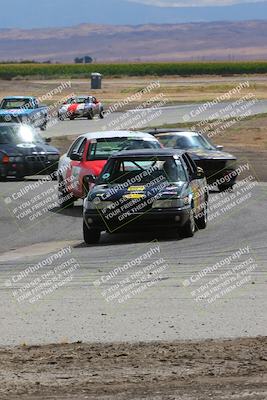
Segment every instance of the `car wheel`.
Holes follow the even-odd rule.
[[[181,227],[180,233],[183,238],[186,238],[193,237],[196,229],[195,219],[194,212],[193,208],[191,208],[190,213],[188,220],[182,228]]]
[[[87,224],[83,221],[83,232],[84,242],[87,244],[94,244],[98,243],[100,239],[101,233],[99,230],[93,229],[88,228]]]
[[[92,120],[94,116],[92,111],[89,111],[87,118],[88,120]]]
[[[205,229],[207,227],[208,219],[208,208],[206,203],[202,211],[196,216],[195,220],[196,224],[196,225],[198,229]]]
[[[99,117],[100,119],[104,119],[104,112],[103,108],[100,112]]]
[[[70,116],[69,118],[70,120],[74,120],[76,118],[74,116]]]
[[[63,115],[58,114],[58,118],[60,121],[64,121],[64,119]]]
[[[84,178],[83,183],[83,192],[84,198],[88,195],[89,189],[89,185],[88,183]]]
[[[58,200],[60,208],[72,208],[74,205],[75,200],[76,200],[72,193],[70,193],[67,191],[62,178],[59,178],[58,195]]]
[[[54,171],[54,172],[50,174],[50,175],[52,179],[52,181],[57,181],[58,179],[57,171]]]

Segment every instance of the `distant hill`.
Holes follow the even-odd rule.
[[[267,59],[267,21],[242,21],[240,22],[219,22],[175,24],[155,24],[132,26],[121,26],[84,24],[72,27],[43,29],[22,30],[16,29],[0,29],[0,60],[34,59],[38,61],[46,60],[72,62],[75,57],[79,56],[90,55],[98,61],[168,61],[191,60],[219,60],[238,59],[242,60],[257,59]]]

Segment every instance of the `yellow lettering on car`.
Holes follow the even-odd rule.
[[[145,197],[145,195],[140,193],[129,193],[131,194],[127,194],[123,196],[124,198],[131,199],[140,199]]]
[[[145,190],[145,186],[132,186],[128,188],[128,191],[134,191],[138,192],[139,191],[143,191]]]

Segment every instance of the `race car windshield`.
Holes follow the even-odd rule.
[[[30,108],[30,100],[28,99],[21,99],[23,100],[15,99],[4,99],[1,104],[0,107],[2,109],[10,110],[13,109]]]
[[[186,173],[180,160],[172,157],[148,157],[150,158],[126,159],[120,159],[111,160],[104,169],[97,182],[97,184],[113,184],[124,183],[129,181],[133,182],[134,181],[138,184],[147,184],[153,181],[163,182],[165,181],[174,183],[187,181]]]
[[[1,126],[0,129],[0,144],[12,144],[33,143],[44,143],[43,139],[32,129],[28,126],[18,125],[17,127],[9,126]]]
[[[126,150],[149,149],[156,149],[160,148],[160,144],[156,141],[153,141],[123,137],[120,138],[99,139],[91,143],[88,150],[87,159],[88,161],[97,160],[105,160],[109,158],[112,153],[121,151]]]
[[[82,104],[87,102],[89,100],[86,98],[76,98],[74,102],[74,103],[78,104]]]
[[[216,149],[202,136],[198,135],[191,136],[179,135],[163,135],[159,137],[159,139],[164,146],[164,147],[168,147],[182,149],[186,150],[195,148],[200,149],[208,150],[212,150]]]

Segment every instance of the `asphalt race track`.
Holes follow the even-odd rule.
[[[266,205],[267,185],[262,183],[247,184],[244,190],[237,188],[231,193],[219,195],[213,191],[210,201],[210,221],[207,230],[197,232],[193,238],[181,239],[173,232],[102,235],[100,244],[86,247],[82,238],[82,213],[81,200],[73,209],[60,211],[53,202],[56,198],[55,182],[43,182],[29,179],[22,182],[9,181],[0,183],[0,236],[0,279],[1,299],[0,314],[1,322],[0,331],[1,345],[14,345],[24,343],[57,343],[78,341],[93,342],[165,340],[251,336],[266,335],[267,313],[267,263],[266,234],[267,217],[264,209]],[[136,264],[142,255],[151,253],[151,249],[156,252],[153,256],[164,261],[164,268],[155,284],[150,284],[154,278],[153,273],[147,274],[145,281],[147,288],[120,304],[114,299],[107,298],[107,293],[115,296],[118,282],[124,289],[124,294],[128,293],[129,279],[129,270],[115,270],[132,261],[131,273],[136,275],[146,264]],[[56,267],[61,276],[61,282],[54,291],[47,292],[43,297],[36,299],[36,286],[45,280],[55,282],[52,268]],[[208,301],[207,290],[220,282],[225,293],[219,298]],[[51,199],[51,209],[44,203],[43,208],[27,213],[43,193]],[[233,289],[228,273],[230,266],[244,281]],[[51,267],[51,257],[58,256]],[[68,269],[68,274],[61,274]],[[27,296],[31,289],[31,297]],[[67,267],[62,266],[63,261]]]
[[[231,104],[230,102],[221,102],[203,110],[204,103],[188,104],[183,105],[151,108],[138,110],[134,109],[127,112],[113,112],[108,115],[102,120],[97,117],[92,121],[85,119],[77,119],[73,121],[66,120],[62,121],[52,120],[52,124],[43,135],[51,137],[69,135],[77,135],[88,132],[107,130],[118,130],[135,128],[154,127],[160,126],[166,124],[170,124],[202,121],[215,119],[218,114],[220,118],[229,117],[229,109],[227,112],[227,106]],[[249,116],[267,112],[267,100],[258,100],[255,104],[248,101],[241,104],[246,108],[242,110],[239,106],[235,106],[236,116],[242,116],[247,112]]]

